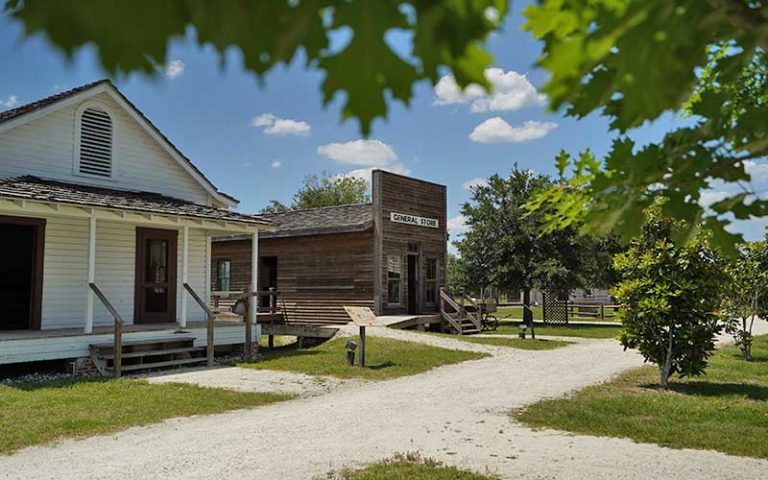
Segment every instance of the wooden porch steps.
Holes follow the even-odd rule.
[[[206,347],[194,347],[195,338],[186,336],[170,335],[164,337],[127,341],[122,344],[121,359],[121,368],[123,372],[173,367],[206,362]],[[113,343],[104,343],[100,344],[90,344],[89,349],[93,361],[100,373],[104,376],[111,376],[114,372],[115,351]]]
[[[461,304],[458,302],[446,292],[444,288],[440,288],[440,312],[444,325],[447,330],[460,335],[467,335],[480,333],[482,325],[481,319],[478,313],[479,309],[474,301],[466,295],[462,294]],[[474,308],[472,312],[464,306],[464,301],[468,301]]]

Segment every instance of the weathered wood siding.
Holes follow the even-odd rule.
[[[0,134],[0,178],[31,175],[54,180],[112,188],[161,193],[193,202],[211,205],[211,199],[203,187],[157,144],[131,116],[106,94],[102,93],[87,100],[102,103],[112,118],[114,139],[113,168],[113,178],[101,178],[74,174],[75,117],[79,105],[71,105]]]
[[[437,309],[436,305],[426,303],[424,290],[427,258],[437,259],[437,285],[444,285],[447,248],[447,230],[446,225],[447,195],[445,186],[410,178],[376,169],[372,177],[374,226],[376,238],[374,249],[374,266],[376,279],[375,310],[377,314],[400,314],[407,313],[407,285],[415,279],[408,279],[407,262],[408,243],[418,244],[420,262],[417,281],[419,294],[418,307],[419,312],[431,312]],[[390,254],[401,258],[402,266],[402,273],[400,304],[387,304],[387,258]],[[438,220],[438,228],[434,228],[391,222],[390,217],[391,211]]]
[[[284,304],[289,321],[294,322],[322,324],[335,323],[349,323],[349,317],[343,309],[343,305],[373,307],[373,270],[372,266],[373,236],[371,230],[367,232],[279,238],[262,238],[259,243],[259,257],[277,257],[277,289]],[[250,285],[251,249],[250,240],[214,242],[212,248],[212,263],[211,284],[215,290],[218,282],[216,267],[220,259],[229,259],[231,263],[231,290],[244,290]]]
[[[78,328],[84,325],[87,295],[87,264],[88,220],[53,217],[46,218],[41,329]],[[126,223],[97,221],[96,240],[96,283],[121,314],[128,325],[133,322],[135,267],[135,225]],[[189,274],[190,284],[200,295],[204,294],[206,274],[206,236],[201,230],[191,229],[189,241]],[[94,306],[94,326],[111,325],[113,321],[104,307],[96,300]],[[188,321],[205,320],[204,313],[192,299],[188,299]],[[177,290],[177,315],[181,310],[181,283]],[[182,256],[179,248],[178,259],[178,272],[182,271]],[[181,233],[179,229],[179,244],[181,244]]]

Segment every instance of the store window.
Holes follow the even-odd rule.
[[[437,259],[427,258],[425,266],[425,303],[432,305],[436,304],[437,294]]]
[[[400,304],[401,300],[402,265],[401,257],[390,254],[387,258],[387,303],[393,305]]]

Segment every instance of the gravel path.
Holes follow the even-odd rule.
[[[587,385],[606,380],[621,371],[642,364],[639,356],[623,351],[615,341],[579,339],[576,345],[549,351],[527,351],[462,343],[452,339],[398,331],[381,331],[385,336],[414,339],[440,345],[493,352],[493,357],[442,367],[419,375],[335,390],[328,393],[254,409],[209,416],[174,419],[153,426],[135,428],[113,435],[26,449],[10,457],[0,457],[0,478],[6,479],[218,479],[222,478],[306,480],[337,467],[374,461],[399,452],[414,451],[457,465],[494,472],[507,479],[699,479],[706,478],[755,480],[768,472],[768,461],[728,456],[714,452],[669,449],[617,439],[571,435],[550,431],[532,431],[510,421],[508,411],[545,397],[558,396]]]

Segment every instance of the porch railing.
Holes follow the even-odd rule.
[[[121,316],[101,291],[95,283],[91,282],[89,286],[94,293],[113,317],[114,321],[114,338],[113,351],[114,355],[113,366],[114,377],[118,379],[121,375],[122,363],[122,334],[123,320]]]
[[[249,291],[243,294],[237,301],[243,300],[245,309],[243,317],[245,325],[245,358],[250,360],[252,349],[252,328],[253,326],[250,320],[250,298],[255,296],[256,310],[258,314],[260,299],[263,297],[269,297],[269,311],[273,316],[277,311],[277,304],[278,292],[273,288],[271,288],[267,291],[252,291],[249,287]]]
[[[215,316],[207,304],[200,297],[188,283],[184,283],[183,287],[205,312],[207,317],[207,346],[206,350],[207,354],[207,363],[208,367],[213,367],[214,361],[214,322]]]

